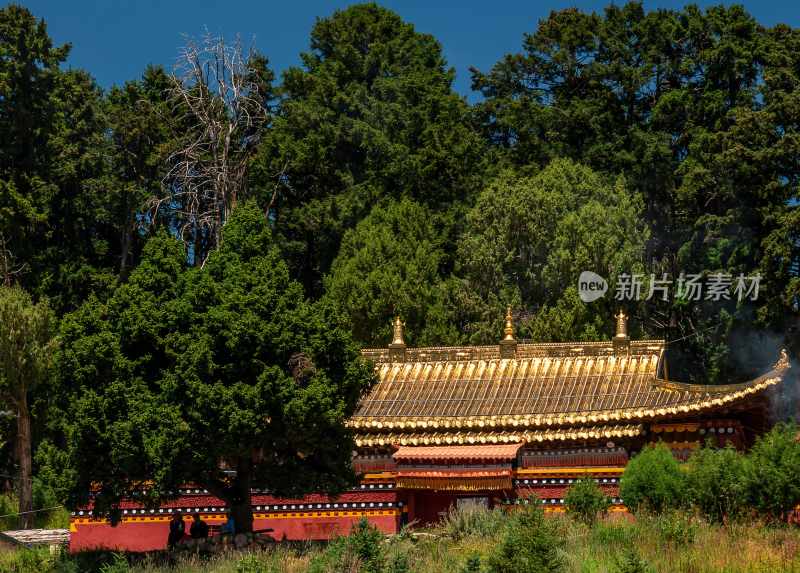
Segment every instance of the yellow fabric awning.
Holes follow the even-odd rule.
[[[398,472],[396,480],[397,487],[403,489],[420,489],[446,491],[472,491],[495,490],[508,490],[513,489],[510,469],[474,470],[461,469],[452,471],[412,470]]]

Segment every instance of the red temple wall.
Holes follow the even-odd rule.
[[[317,514],[267,516],[257,513],[254,522],[254,530],[273,529],[269,535],[278,540],[323,540],[342,535],[347,535],[352,527],[364,516],[383,533],[390,534],[399,532],[400,510],[379,510],[367,512],[345,512],[331,513],[317,512]],[[75,523],[71,524],[70,551],[75,552],[98,549],[121,550],[140,552],[165,549],[169,530],[169,517],[158,517],[156,518],[139,518],[139,521],[125,520],[113,528],[107,521],[97,521],[86,523]],[[226,519],[223,515],[202,516],[209,525],[222,525]],[[190,527],[191,520],[188,516],[185,520],[187,533]]]
[[[101,522],[81,524],[71,524],[71,531],[69,548],[71,552],[100,549],[121,550],[136,552],[152,551],[165,548],[169,529],[169,519],[154,518],[151,522],[123,522],[113,528],[108,522]]]

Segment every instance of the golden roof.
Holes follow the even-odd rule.
[[[555,428],[577,427],[580,432],[592,431],[603,437],[614,428],[651,419],[689,415],[737,403],[779,382],[789,363],[784,354],[770,372],[750,382],[721,386],[693,385],[666,381],[659,376],[665,346],[663,340],[627,341],[622,347],[612,342],[531,344],[518,343],[512,358],[501,358],[500,346],[409,348],[399,358],[385,349],[365,350],[361,354],[374,361],[379,380],[350,422],[361,445],[379,445],[378,442],[420,444],[435,444],[458,435],[495,436],[490,442],[441,442],[446,443],[509,443],[501,438],[532,430],[524,441],[535,441],[543,436],[534,432]]]

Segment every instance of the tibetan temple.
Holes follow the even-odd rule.
[[[535,495],[548,511],[561,511],[566,490],[577,478],[591,476],[613,498],[613,509],[624,511],[617,484],[629,458],[647,444],[662,440],[680,460],[707,441],[745,447],[767,426],[769,389],[780,383],[790,363],[784,351],[771,370],[753,381],[722,386],[689,385],[668,380],[664,340],[629,340],[626,316],[621,312],[616,318],[616,333],[612,340],[586,343],[524,343],[516,340],[510,310],[506,317],[505,336],[496,346],[406,348],[401,320],[394,321],[394,339],[387,348],[363,350],[363,356],[373,361],[380,379],[350,421],[357,447],[353,465],[362,478],[359,486],[335,498],[312,494],[301,499],[278,499],[263,491],[253,491],[254,529],[272,528],[275,539],[322,539],[345,532],[363,516],[386,533],[396,532],[405,522],[431,523],[451,506],[465,504],[500,505]],[[157,509],[146,509],[133,502],[122,505],[123,521],[113,529],[108,522],[92,518],[87,510],[74,512],[71,521],[71,547],[73,551],[97,547],[148,550],[164,548],[171,514],[199,512],[210,525],[224,522],[225,504],[201,488],[186,487],[177,499]]]

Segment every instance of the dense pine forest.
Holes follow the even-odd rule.
[[[670,341],[670,375],[686,382],[726,384],[764,372],[784,345],[796,357],[800,338],[800,29],[762,26],[740,6],[648,11],[635,1],[592,14],[573,9],[554,12],[519,39],[519,48],[488,69],[471,69],[475,104],[453,90],[454,76],[439,42],[385,8],[365,3],[317,19],[300,65],[275,76],[267,53],[233,39],[198,35],[181,50],[176,69],[149,67],[123,85],[101,90],[88,71],[66,67],[70,45],[54,45],[45,23],[17,4],[0,9],[0,396],[0,489],[23,492],[21,509],[84,503],[90,487],[99,485],[96,508],[114,515],[117,501],[147,479],[155,501],[186,480],[198,481],[235,507],[254,483],[284,494],[340,490],[352,481],[350,438],[342,425],[374,378],[357,349],[389,344],[392,316],[403,317],[408,345],[494,344],[500,339],[505,306],[513,307],[518,337],[538,341],[607,340],[619,306],[631,316],[632,336]],[[613,295],[618,278],[641,274],[644,294],[666,277],[759,277],[759,291],[748,296],[680,297],[673,292],[619,301]],[[589,304],[580,299],[577,277],[588,269],[607,279],[612,292]],[[224,480],[224,468],[236,469],[236,480]],[[794,413],[788,401],[778,417]]]

